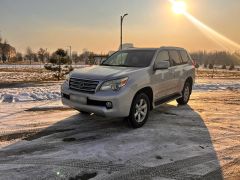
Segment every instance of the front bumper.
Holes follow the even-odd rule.
[[[82,93],[74,90],[69,89],[68,84],[64,83],[61,88],[62,98],[62,103],[79,111],[85,111],[91,113],[93,113],[100,116],[113,117],[126,117],[129,115],[132,101],[133,97],[133,93],[131,90],[124,88],[117,92],[111,91],[100,91],[93,94]],[[112,108],[107,108],[106,106],[106,102],[111,102],[112,104]],[[86,103],[80,103],[80,99],[83,99],[81,98],[87,99]],[[74,100],[69,97],[74,96],[75,98]]]

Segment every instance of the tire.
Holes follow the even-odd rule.
[[[139,128],[143,126],[146,122],[148,119],[150,108],[150,101],[148,96],[144,93],[141,93],[136,95],[132,103],[132,104],[129,117],[128,118],[130,126],[134,128]]]
[[[182,93],[182,97],[176,100],[179,105],[184,105],[188,104],[190,98],[191,92],[191,88],[192,90],[191,84],[188,82],[186,82],[183,89]]]

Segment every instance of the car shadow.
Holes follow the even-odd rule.
[[[63,172],[63,176],[69,179],[80,176],[87,170],[101,175],[99,179],[151,179],[156,177],[174,179],[223,179],[223,174],[216,151],[208,129],[201,116],[193,109],[189,106],[178,106],[169,104],[165,104],[150,113],[149,120],[144,127],[137,129],[131,129],[128,125],[127,121],[121,119],[100,117],[93,115],[87,115],[77,114],[62,120],[38,132],[29,134],[24,137],[23,141],[6,147],[0,150],[0,164],[27,164],[33,166],[31,172],[27,171],[23,166],[21,173],[28,177],[39,176],[39,169],[43,170],[47,164],[49,169],[44,169],[49,172],[41,177],[47,178],[59,175],[52,173],[54,168],[50,165],[72,168],[79,168],[71,173]],[[15,178],[14,173],[19,174],[20,170],[9,169],[8,172]],[[6,172],[0,169],[0,174],[4,174],[4,177],[9,177]]]

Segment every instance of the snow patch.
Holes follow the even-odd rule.
[[[216,83],[206,84],[208,83],[195,84],[193,90],[198,91],[208,91],[223,90],[239,90],[240,88],[240,82],[238,83]]]
[[[54,86],[35,87],[19,88],[12,88],[0,89],[0,103],[4,103],[4,102],[8,103],[23,102],[35,101],[52,100],[59,100],[61,97],[60,88],[59,84]]]

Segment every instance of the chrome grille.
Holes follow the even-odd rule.
[[[99,83],[99,81],[93,80],[88,80],[76,78],[70,78],[69,84],[69,88],[73,90],[79,91],[80,92],[94,94],[96,91],[97,87]]]

